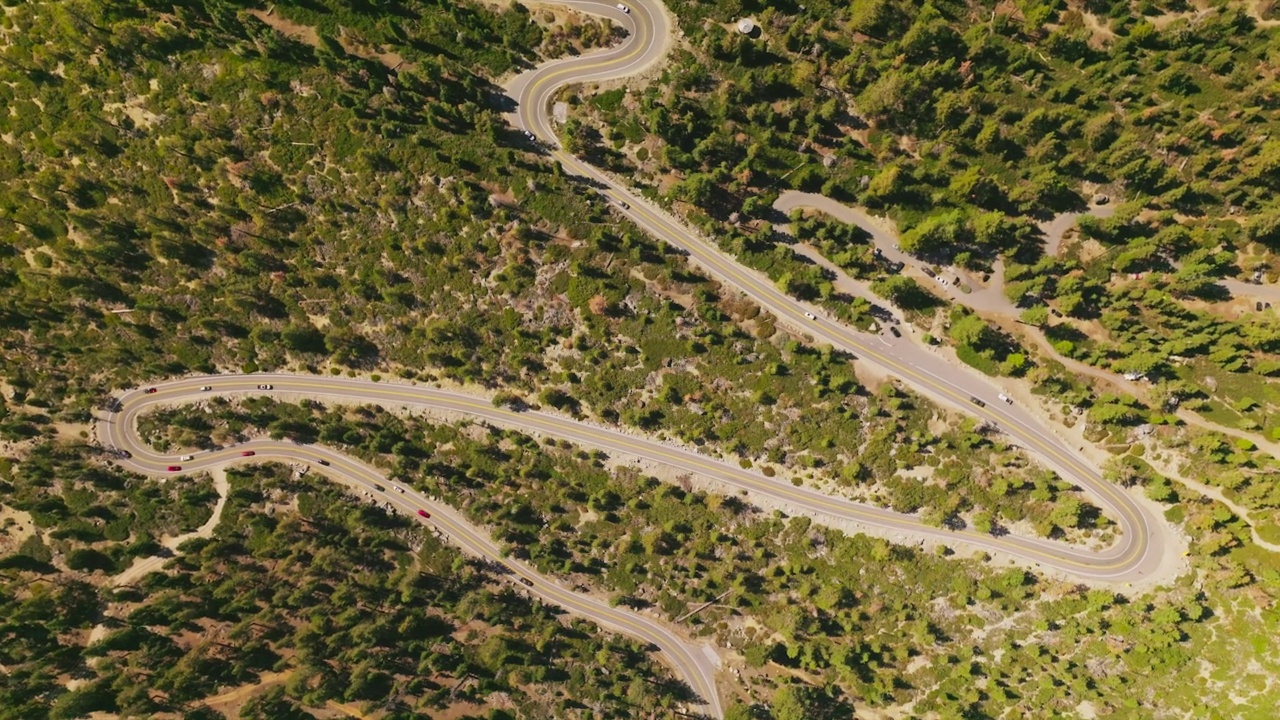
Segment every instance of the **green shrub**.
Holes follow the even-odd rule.
[[[961,345],[956,347],[956,352],[958,359],[985,374],[992,376],[1000,376],[1000,369],[998,364],[989,358],[981,354],[971,346],[967,345]]]

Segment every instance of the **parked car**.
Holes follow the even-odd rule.
[[[901,337],[901,334],[897,327],[891,325],[889,328],[890,333],[895,337]]]
[[[936,278],[937,274],[931,269],[927,267],[922,267],[921,270],[928,276],[932,278]]]

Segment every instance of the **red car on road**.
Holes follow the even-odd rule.
[[[168,466],[167,470],[173,472],[181,471],[181,466],[175,465],[171,465],[169,466]]]
[[[249,450],[245,451],[241,451],[241,456],[248,457],[256,455],[255,451]]]
[[[158,389],[154,387],[150,387],[144,390],[145,395],[146,394],[152,394],[157,393]]]
[[[430,513],[424,510],[420,509],[418,511],[417,509],[417,514],[425,518],[429,518],[431,517]]]

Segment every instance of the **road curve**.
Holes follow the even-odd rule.
[[[219,469],[230,463],[271,461],[304,462],[332,479],[362,491],[408,517],[429,526],[469,554],[489,560],[521,582],[530,593],[600,625],[651,644],[703,702],[702,710],[716,719],[724,716],[716,688],[717,659],[708,644],[691,642],[663,622],[570,589],[557,580],[544,576],[526,563],[506,556],[493,540],[449,506],[422,495],[410,486],[393,483],[374,467],[322,445],[307,445],[263,439],[209,452],[194,453],[191,461],[157,453],[137,434],[138,415],[157,406],[174,406],[222,396],[253,393],[303,395],[310,398],[326,397],[349,402],[452,409],[465,412],[474,405],[493,407],[465,396],[373,382],[285,375],[246,375],[197,378],[166,383],[151,394],[136,390],[120,395],[117,407],[97,417],[97,439],[107,448],[127,451],[132,456],[117,460],[125,468],[151,476],[164,477],[194,471]],[[260,384],[273,384],[273,391],[259,390]],[[419,516],[420,509],[430,513],[430,519]]]
[[[660,34],[671,32],[659,0],[630,0],[630,36],[622,45],[607,52],[552,63],[515,78],[508,85],[509,94],[519,103],[512,122],[537,136],[567,170],[597,183],[618,211],[653,236],[687,252],[690,260],[727,285],[733,286],[811,342],[828,344],[885,370],[931,398],[996,425],[1062,475],[1089,493],[1119,525],[1119,539],[1110,547],[1095,554],[1033,539],[988,537],[940,531],[948,538],[1007,552],[1046,565],[1085,581],[1135,582],[1170,578],[1178,572],[1173,529],[1130,493],[1104,480],[1101,473],[1027,410],[999,400],[1000,390],[991,380],[966,367],[958,367],[906,339],[860,333],[828,318],[821,308],[798,301],[778,290],[765,275],[744,267],[709,240],[694,233],[673,216],[630,189],[627,184],[562,151],[552,129],[549,100],[560,87],[581,82],[624,77],[645,69],[665,45]],[[879,511],[860,507],[863,522],[881,524],[909,522],[901,517],[890,520]],[[563,3],[613,18],[608,3]],[[930,536],[940,532],[911,520],[909,532],[917,536]]]

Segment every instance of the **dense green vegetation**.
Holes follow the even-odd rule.
[[[1081,206],[1080,183],[1115,183],[1158,209],[1217,212],[1226,204],[1268,213],[1269,174],[1276,144],[1247,129],[1268,122],[1273,76],[1251,71],[1270,51],[1270,35],[1241,3],[1220,3],[1197,15],[1184,2],[1073,2],[1029,0],[1012,4],[862,0],[842,5],[819,1],[770,8],[742,2],[699,3],[675,0],[671,3],[693,52],[676,54],[663,80],[620,107],[605,137],[630,158],[644,145],[647,166],[681,173],[674,193],[715,215],[739,209],[758,216],[778,183],[848,198],[917,218],[904,240],[922,253],[989,255],[1028,239],[1019,216]],[[753,15],[763,33],[745,37],[722,23]],[[1261,236],[1273,224],[1258,220]]]
[[[688,694],[638,647],[582,623],[562,621],[553,610],[529,600],[483,566],[467,560],[415,524],[346,497],[331,483],[313,478],[292,478],[285,468],[271,467],[232,472],[230,499],[213,539],[188,541],[169,570],[107,594],[77,580],[37,583],[23,591],[0,594],[6,672],[0,683],[0,718],[75,718],[97,710],[130,716],[225,717],[204,703],[221,689],[264,682],[263,692],[240,709],[240,718],[313,717],[304,707],[322,708],[329,699],[382,708],[388,718],[417,717],[450,708],[467,717],[623,717],[670,707]],[[107,631],[100,641],[86,645],[87,630],[105,611]],[[82,681],[74,692],[61,691],[56,677],[68,672]],[[614,668],[608,675],[587,669]]]
[[[18,171],[5,186],[14,203],[9,267],[9,338],[0,351],[13,392],[14,417],[0,427],[16,440],[39,430],[34,415],[80,421],[111,387],[187,371],[387,368],[404,375],[506,386],[551,407],[670,434],[693,444],[712,443],[753,462],[797,463],[830,481],[860,479],[886,483],[920,457],[889,458],[880,437],[914,437],[923,448],[936,442],[924,428],[935,409],[898,391],[882,401],[860,388],[845,358],[779,341],[770,316],[684,267],[681,259],[611,220],[601,203],[591,203],[503,125],[481,74],[508,71],[519,57],[412,52],[417,38],[494,31],[517,11],[481,21],[487,10],[423,6],[417,20],[375,22],[338,7],[324,23],[303,9],[293,21],[355,28],[339,42],[308,46],[264,25],[257,15],[212,7],[159,21],[173,44],[141,53],[111,52],[94,64],[77,54],[81,32],[112,47],[156,32],[144,6],[114,14],[89,3],[30,7],[6,20],[24,33],[12,47],[14,82],[45,108],[89,102],[75,114],[28,112],[6,119]],[[939,513],[962,511],[975,500],[955,492],[969,481],[960,477]],[[403,46],[404,64],[391,71],[370,48]],[[98,98],[81,95],[80,82],[109,88]],[[35,52],[47,40],[66,50],[54,58]],[[1029,516],[1027,509],[1012,509],[1009,521]],[[45,138],[66,138],[67,147],[51,146]],[[35,22],[48,14],[67,23]]]
[[[772,6],[735,2],[699,3],[672,1],[689,49],[673,55],[662,81],[622,97],[580,89],[579,135],[600,128],[598,157],[665,196],[744,262],[766,271],[795,296],[823,301],[840,316],[863,317],[866,304],[840,296],[820,268],[798,260],[770,224],[784,220],[769,205],[783,188],[815,191],[890,215],[899,223],[902,248],[932,262],[987,272],[1002,258],[1008,296],[1058,353],[1151,384],[1141,397],[1100,396],[1084,387],[1067,390],[1061,399],[1087,413],[1093,437],[1117,440],[1142,423],[1178,423],[1171,411],[1182,407],[1222,424],[1280,439],[1280,386],[1271,378],[1280,366],[1280,326],[1261,302],[1231,303],[1222,279],[1275,281],[1275,212],[1268,201],[1273,188],[1275,76],[1263,60],[1275,53],[1275,28],[1269,5],[1227,1],[1196,7],[1180,2],[898,2],[887,0]],[[1049,357],[954,307],[934,338],[951,341],[960,359],[987,374],[1028,378],[1049,398],[1078,383]],[[859,230],[822,220],[793,222],[796,235],[923,323],[945,306],[909,279],[888,274]],[[1116,209],[1107,219],[1087,216],[1055,257],[1046,256],[1035,223],[1061,211],[1079,210],[1098,191],[1109,196]],[[1241,498],[1264,515],[1275,514],[1269,470],[1246,472],[1256,480]],[[753,16],[762,32],[743,37],[727,22]]]
[[[926,521],[951,528],[972,525],[986,532],[1002,532],[1012,527],[1046,536],[1077,539],[1095,535],[1107,541],[1110,522],[1068,484],[1031,463],[1026,456],[971,419],[958,422],[955,428],[936,435],[926,427],[930,417],[893,386],[885,386],[880,394],[869,399],[868,417],[881,419],[873,429],[861,454],[856,459],[837,462],[838,473],[816,477],[813,472],[793,474],[793,482],[814,481],[823,487],[910,513],[919,512]],[[413,445],[431,447],[448,441],[428,441],[421,431],[408,432],[400,421],[368,422],[369,412],[361,409],[354,418],[343,410],[316,404],[303,408],[259,397],[236,404],[214,398],[204,407],[188,406],[151,413],[140,421],[140,431],[156,446],[175,453],[221,446],[264,434],[301,441],[365,445],[395,456],[394,471],[407,480],[422,470],[424,453]],[[796,457],[798,465],[820,468],[823,463],[809,454]],[[759,468],[768,475],[778,472],[772,463],[764,463]],[[497,481],[498,475],[490,468],[483,477]],[[752,462],[742,459],[743,467],[752,467]]]
[[[849,704],[893,708],[914,700],[918,712],[964,710],[977,716],[1071,711],[1081,703],[1094,704],[1100,713],[1166,714],[1180,708],[1209,717],[1233,688],[1216,682],[1248,659],[1232,655],[1276,629],[1280,576],[1247,542],[1247,528],[1222,509],[1185,495],[1174,508],[1197,538],[1197,574],[1166,590],[1132,601],[1105,590],[1090,590],[992,563],[940,556],[861,536],[853,537],[754,507],[747,497],[725,497],[695,489],[685,478],[664,482],[629,467],[609,468],[609,457],[560,443],[474,425],[446,426],[362,409],[318,415],[313,423],[342,448],[392,470],[393,476],[464,509],[473,520],[488,523],[510,552],[580,586],[602,588],[619,604],[651,609],[733,650],[732,661],[742,680],[736,713],[756,704],[773,708],[760,718],[847,717]],[[228,426],[247,428],[248,419],[291,423],[321,410],[253,400]],[[1250,699],[1222,717],[1268,707],[1270,692],[1250,681]],[[1115,470],[1119,482],[1153,482],[1149,469],[1138,460]],[[787,682],[787,673],[801,673],[814,687]],[[1280,658],[1248,651],[1270,669]],[[809,714],[790,714],[795,701]],[[1265,608],[1261,619],[1244,607]]]
[[[20,556],[0,561],[19,568],[50,572],[65,570],[113,574],[127,567],[135,557],[150,556],[160,550],[157,539],[193,530],[209,519],[216,495],[207,476],[174,479],[163,483],[123,472],[100,461],[86,446],[55,443],[36,444],[17,464],[0,460],[0,491],[5,505],[30,514],[35,531],[18,548]]]
[[[1271,51],[1271,35],[1242,3],[1221,3],[1199,14],[1176,3],[1099,3],[1021,2],[1016,7],[942,1],[919,6],[886,0],[864,0],[842,8],[820,2],[768,10],[734,3],[672,3],[696,51],[676,55],[665,79],[612,110],[607,102],[588,105],[603,116],[616,161],[633,165],[642,178],[674,173],[671,195],[722,221],[730,216],[772,220],[768,202],[779,186],[818,191],[892,213],[904,226],[902,247],[925,257],[980,267],[1007,253],[1010,297],[1030,308],[1048,302],[1071,318],[1101,320],[1102,334],[1069,321],[1051,323],[1052,338],[1065,354],[1158,379],[1200,380],[1170,364],[1171,356],[1202,357],[1226,373],[1274,366],[1279,348],[1271,315],[1228,322],[1219,314],[1186,308],[1180,299],[1220,296],[1219,278],[1272,272],[1273,210],[1267,205],[1274,143],[1246,128],[1269,126],[1273,76],[1241,70]],[[1084,236],[1102,242],[1104,253],[1090,257],[1042,258],[1032,219],[1083,205],[1084,187],[1102,184],[1134,198],[1107,220],[1083,219]],[[759,267],[773,240],[736,224],[713,227],[729,248]],[[749,38],[707,22],[758,12],[763,35]],[[870,269],[866,251],[841,240],[826,245],[841,266]],[[796,286],[797,295],[826,295],[830,284],[814,276]]]
[[[606,24],[475,2],[285,3],[26,2],[0,15],[0,252],[0,478],[0,718],[71,718],[99,710],[134,716],[303,718],[341,702],[384,717],[668,717],[688,693],[639,646],[556,614],[411,524],[356,501],[328,483],[271,465],[232,473],[227,510],[212,538],[189,541],[166,571],[112,590],[104,580],[207,521],[216,495],[207,476],[150,481],[117,470],[88,437],[88,415],[114,389],[185,372],[290,369],[476,383],[501,392],[499,402],[535,404],[704,447],[764,472],[914,513],[937,525],[1106,541],[1110,523],[1069,487],[977,424],[957,420],[892,383],[861,385],[847,358],[782,337],[771,318],[622,222],[503,123],[493,80],[542,59],[608,43],[619,35]],[[341,447],[448,501],[542,570],[670,619],[728,649],[734,720],[842,719],[859,707],[964,718],[1052,714],[1227,717],[1274,712],[1280,574],[1235,514],[1160,475],[1154,441],[1192,458],[1183,471],[1250,509],[1261,537],[1280,541],[1276,461],[1247,440],[1179,427],[1175,407],[1280,439],[1279,337],[1272,313],[1223,311],[1220,278],[1275,275],[1274,38],[1237,2],[1198,12],[1174,2],[812,2],[776,5],[672,1],[687,41],[650,87],[571,95],[568,147],[646,183],[781,287],[865,328],[871,305],[837,294],[828,275],[787,248],[769,204],[783,187],[820,191],[894,216],[904,248],[932,261],[987,271],[1002,256],[1011,298],[1064,356],[1152,381],[1143,398],[1097,393],[1054,361],[1030,354],[1003,330],[886,271],[858,229],[798,218],[793,231],[921,324],[936,321],[963,360],[991,374],[1022,377],[1120,455],[1107,469],[1117,483],[1143,486],[1193,538],[1193,575],[1140,599],[1069,586],[979,558],[947,557],[813,526],[678,478],[659,480],[576,448],[482,427],[438,425],[367,409],[226,400],[148,415],[142,430],[163,451],[217,447],[260,432]],[[1033,220],[1081,205],[1101,189],[1120,205],[1109,220],[1086,219],[1058,258],[1043,258]],[[752,14],[764,33],[745,38],[718,24]],[[1158,425],[1147,445],[1134,433],[1144,422]]]

